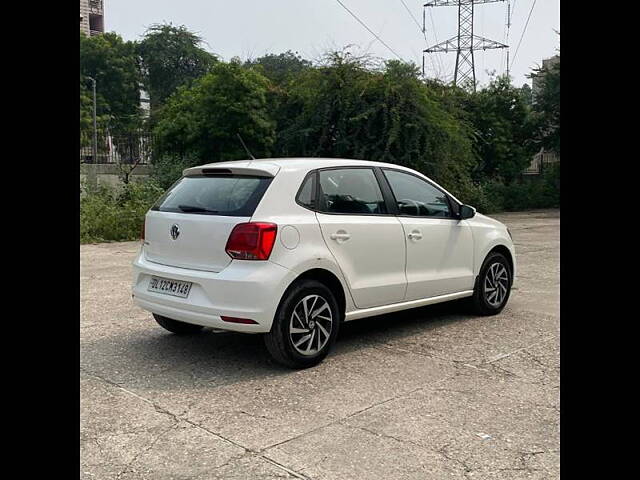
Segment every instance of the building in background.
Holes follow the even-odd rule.
[[[142,113],[143,117],[148,118],[150,115],[150,99],[149,95],[146,90],[144,90],[141,86],[140,93],[140,106]]]
[[[523,175],[538,175],[542,173],[547,166],[558,163],[560,159],[559,155],[552,151],[542,149],[534,155],[528,168],[523,171]],[[559,62],[560,56],[556,55],[547,59],[543,59],[542,64],[542,72],[531,74],[532,84],[531,94],[533,103],[536,103],[536,98],[542,87],[542,83],[544,76],[544,72],[550,69]]]
[[[537,73],[531,74],[532,84],[532,99],[534,103],[536,98],[536,97],[542,87],[542,80],[545,74],[541,72],[542,73]],[[559,55],[556,55],[547,59],[543,59],[542,64],[542,69],[547,70],[551,69],[554,65],[558,63],[560,58]]]
[[[104,33],[104,15],[103,0],[80,0],[80,30],[89,36],[98,35]]]

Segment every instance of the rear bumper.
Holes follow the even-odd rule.
[[[133,264],[133,281],[132,294],[134,303],[145,310],[179,321],[232,331],[251,333],[261,333],[270,331],[277,307],[284,292],[296,276],[293,272],[279,265],[269,261],[233,261],[223,270],[217,273],[166,266],[147,261],[142,250]],[[147,291],[151,275],[194,283],[187,299]],[[258,324],[239,324],[222,321],[221,316],[253,319]]]

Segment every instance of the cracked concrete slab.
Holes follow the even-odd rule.
[[[466,474],[482,478],[489,478],[503,469],[520,468],[522,452],[547,453],[557,448],[557,433],[556,412],[553,405],[531,403],[540,401],[539,397],[523,396],[520,393],[530,391],[531,385],[521,383],[513,384],[514,380],[502,379],[496,380],[491,372],[461,368],[460,373],[439,383],[369,410],[346,420],[347,424],[429,449],[440,453],[464,466]]]
[[[99,378],[81,372],[80,381],[81,393],[80,430],[81,478],[91,479],[98,478],[116,478],[122,469],[131,462],[157,437],[175,424],[174,420],[159,412],[146,402],[121,390]]]
[[[344,324],[334,352],[319,367],[301,371],[286,370],[270,362],[260,337],[204,330],[200,335],[177,337],[159,328],[148,314],[132,305],[130,295],[131,262],[140,245],[136,242],[81,246],[81,376],[81,479],[346,479],[350,478],[387,479],[559,479],[559,210],[496,215],[510,227],[516,243],[520,277],[508,306],[500,316],[479,318],[468,314],[459,301]]]
[[[320,480],[328,479],[359,480],[364,478],[372,480],[395,479],[419,480],[434,479],[464,479],[464,466],[455,461],[448,459],[440,453],[389,436],[343,424],[334,424],[271,449],[268,453],[270,457],[282,462],[286,462],[292,468],[309,478]]]
[[[253,449],[262,449],[313,430],[398,395],[413,390],[419,384],[439,381],[454,371],[454,367],[432,359],[405,353],[386,352],[371,348],[360,349],[356,352],[343,353],[339,347],[336,354],[312,370],[292,372],[288,371],[270,378],[268,383],[259,378],[243,383],[223,386],[212,392],[202,392],[200,401],[190,406],[189,415],[215,430]],[[416,368],[406,370],[407,360]],[[255,428],[250,429],[245,428],[249,420]]]
[[[164,432],[125,468],[119,478],[124,479],[156,479],[167,478],[178,479],[205,478],[212,472],[243,456],[246,450],[222,439],[190,423],[182,421],[170,429]]]

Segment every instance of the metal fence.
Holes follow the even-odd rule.
[[[530,165],[523,172],[524,175],[539,175],[543,172],[545,167],[552,164],[559,162],[559,157],[555,153],[547,151],[542,150],[533,157]]]
[[[138,131],[132,132],[118,133],[107,130],[98,130],[96,133],[96,144],[94,153],[94,134],[93,130],[80,132],[80,163],[95,164],[112,164],[145,165],[150,164],[153,147],[152,136],[147,132],[142,132]]]

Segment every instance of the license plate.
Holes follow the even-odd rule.
[[[151,277],[151,279],[148,287],[148,291],[185,298],[188,296],[193,282],[188,282],[156,277]]]

